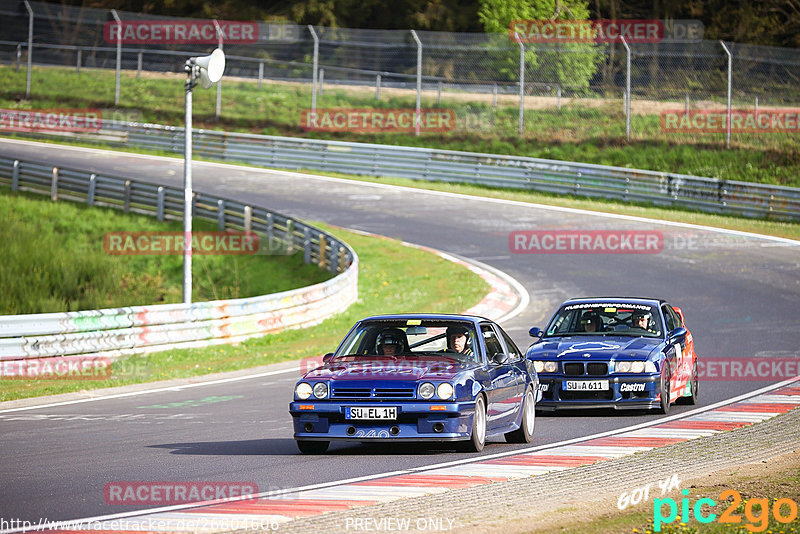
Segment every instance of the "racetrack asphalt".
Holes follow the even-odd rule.
[[[781,242],[629,218],[604,216],[570,210],[229,165],[194,162],[194,189],[260,205],[300,218],[381,234],[481,261],[512,275],[528,289],[532,302],[524,312],[503,325],[522,348],[528,346],[527,328],[542,325],[560,302],[569,297],[588,295],[629,295],[662,297],[683,309],[699,355],[706,358],[797,357],[800,322],[800,248]],[[0,414],[4,431],[0,440],[1,516],[37,520],[41,517],[59,520],[121,512],[135,508],[105,504],[102,490],[109,481],[136,480],[189,481],[224,480],[255,481],[262,490],[290,488],[415,467],[465,458],[451,451],[416,448],[397,450],[336,444],[326,456],[300,457],[293,441],[287,407],[298,372],[288,368],[282,373],[188,388],[178,387],[127,397]],[[182,160],[0,140],[0,154],[178,187],[182,187]],[[664,250],[656,254],[513,254],[509,248],[509,233],[516,230],[656,230],[664,233]],[[547,444],[659,419],[656,414],[603,412],[538,416],[535,445]],[[711,382],[702,383],[700,407],[766,386],[776,380]],[[515,449],[515,445],[491,444],[483,454]],[[676,405],[672,413],[690,410]],[[693,235],[695,246],[684,246]]]

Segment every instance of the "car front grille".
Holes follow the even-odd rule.
[[[416,391],[414,387],[357,387],[333,386],[331,396],[331,398],[363,398],[386,399],[411,399],[415,398]]]
[[[582,362],[567,362],[563,364],[564,366],[564,374],[568,376],[581,376],[585,375],[596,376],[603,376],[608,374],[608,365],[604,362],[590,362],[586,363]]]

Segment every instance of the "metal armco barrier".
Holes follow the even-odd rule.
[[[270,242],[277,240],[289,250],[304,251],[304,262],[313,262],[338,275],[327,281],[307,287],[264,296],[188,304],[170,304],[72,312],[0,316],[0,360],[82,354],[116,356],[229,340],[233,340],[316,324],[336,313],[343,311],[357,299],[358,257],[348,245],[329,234],[299,221],[259,207],[246,206],[232,200],[196,194],[194,201],[194,217],[216,222],[221,232],[227,229],[253,231]],[[160,220],[182,218],[183,191],[111,176],[98,175],[74,169],[56,168],[31,162],[0,158],[0,186],[51,196],[53,200],[66,199],[156,216]]]
[[[194,153],[205,158],[249,163],[269,167],[299,170],[308,169],[370,176],[410,178],[419,180],[457,182],[608,199],[651,202],[659,206],[680,207],[715,213],[784,220],[800,220],[800,189],[653,171],[523,157],[397,146],[270,136],[203,130],[194,130]],[[104,121],[102,130],[98,134],[81,134],[81,140],[90,140],[96,135],[106,143],[178,153],[183,153],[183,128],[160,125]]]

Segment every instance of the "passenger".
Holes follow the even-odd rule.
[[[654,332],[650,326],[650,322],[651,314],[647,312],[638,311],[633,313],[632,317],[632,321],[633,327],[640,328],[649,332]]]

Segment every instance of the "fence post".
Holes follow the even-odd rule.
[[[304,263],[307,264],[311,262],[311,243],[310,230],[306,225],[304,228]]]
[[[438,82],[437,102],[437,106],[440,106],[441,104],[442,83],[442,82],[440,79]]]
[[[294,252],[294,225],[292,219],[287,219],[286,224],[287,253],[290,255]]]
[[[266,219],[267,219],[266,224],[267,230],[266,234],[268,242],[271,244],[274,238],[274,218],[272,212],[267,212]]]
[[[626,141],[630,142],[630,129],[631,107],[631,50],[624,37],[621,37],[621,41],[626,50],[626,79],[625,102],[626,128]]]
[[[80,70],[82,59],[82,49],[78,47],[77,51],[76,68],[76,72],[80,74]]]
[[[15,160],[13,164],[12,171],[12,181],[11,185],[12,187],[12,191],[17,191],[19,187],[19,174],[20,164],[19,160]]]
[[[754,103],[754,114],[756,122],[758,121],[758,96],[755,96]]]
[[[96,174],[91,174],[89,180],[89,184],[87,198],[87,205],[91,207],[94,203],[94,200],[96,188],[96,178],[97,178]]]
[[[732,112],[731,103],[732,79],[732,55],[724,42],[721,40],[719,41],[728,58],[727,79],[727,108],[726,131],[726,148],[730,148]]]
[[[121,58],[121,37],[123,29],[121,20],[118,15],[115,9],[111,9],[110,11],[118,26],[116,53],[116,74],[115,97],[115,106],[119,106],[120,86]]]
[[[252,208],[249,206],[245,206],[243,215],[244,225],[244,231],[248,234],[252,232]]]
[[[519,75],[520,76],[519,87],[519,107],[518,130],[520,137],[523,133],[524,129],[524,98],[525,76],[525,47],[518,33],[514,32],[520,48]]]
[[[412,28],[411,32],[412,36],[416,43],[417,47],[417,64],[416,87],[416,101],[415,124],[415,135],[420,136],[421,102],[421,88],[422,66],[422,44],[415,31]]]
[[[221,232],[225,230],[226,221],[226,217],[225,210],[226,210],[225,201],[221,199],[217,200],[217,205],[218,215],[217,213],[218,230]]]
[[[319,248],[318,257],[318,264],[320,268],[324,268],[326,260],[327,250],[326,240],[324,234],[320,233],[318,237]]]
[[[316,110],[317,108],[317,92],[318,70],[319,40],[317,35],[312,25],[307,25],[314,42],[312,66],[312,97],[311,108],[313,124],[315,127],[317,124]]]
[[[123,212],[128,213],[130,209],[131,195],[131,180],[126,180],[124,183],[124,201]]]
[[[380,98],[381,77],[381,76],[382,75],[378,74],[376,76],[376,88],[375,99],[377,102]]]
[[[31,85],[32,59],[33,49],[33,38],[34,14],[28,0],[24,0],[24,4],[28,12],[29,17],[28,38],[27,63],[26,90],[26,99],[30,99]]]
[[[137,79],[140,79],[142,69],[143,61],[143,51],[141,50],[140,49],[137,55]]]
[[[164,220],[165,196],[165,190],[163,186],[159,186],[157,190],[157,220],[162,221]]]
[[[222,80],[220,79],[217,83],[216,99],[215,116],[216,119],[219,120],[221,113],[221,84]],[[224,34],[217,20],[213,18],[213,23],[216,29],[218,40],[218,46],[220,50],[224,50],[223,49]]]
[[[320,68],[319,70],[318,85],[318,94],[321,95],[323,94],[324,78],[324,68]]]
[[[257,86],[260,90],[262,88],[263,76],[264,68],[264,64],[263,62],[259,62],[258,77],[258,84]]]
[[[51,199],[54,203],[58,198],[58,174],[59,172],[57,167],[53,167],[52,171],[51,188]]]

